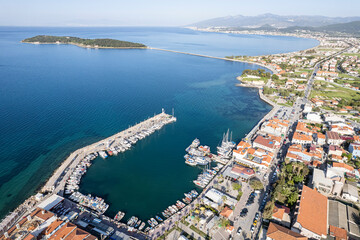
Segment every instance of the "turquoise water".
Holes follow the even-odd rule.
[[[312,40],[282,37],[236,36],[221,34],[199,33],[190,30],[175,28],[14,28],[0,27],[0,147],[0,218],[32,194],[51,174],[54,170],[73,150],[118,132],[160,111],[164,108],[170,112],[173,107],[178,121],[141,141],[131,150],[121,155],[104,160],[97,158],[82,181],[81,190],[103,196],[110,205],[109,216],[120,210],[126,211],[128,217],[133,214],[145,219],[163,209],[194,187],[192,181],[200,170],[184,165],[184,148],[196,137],[214,149],[220,140],[223,132],[230,128],[237,140],[252,128],[260,118],[270,110],[269,106],[260,101],[255,90],[235,87],[237,75],[247,68],[257,68],[252,65],[151,50],[141,50],[85,49],[69,45],[39,45],[23,44],[18,42],[24,38],[39,34],[69,35],[84,37],[108,37],[141,42],[150,46],[220,56],[250,53],[254,55],[292,51],[308,48],[318,44]]]

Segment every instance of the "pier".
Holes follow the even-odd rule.
[[[158,48],[148,47],[148,49],[153,50],[155,50],[169,52],[175,53],[188,55],[200,57],[216,59],[228,61],[233,62],[238,62],[251,64],[260,66],[265,68],[269,70],[274,73],[277,73],[277,70],[275,69],[260,63],[253,62],[249,61],[239,60],[227,58],[211,56],[207,55],[191,53],[178,51],[172,50],[162,49]]]
[[[96,154],[100,152],[108,150],[113,146],[120,145],[124,139],[133,138],[135,134],[156,125],[159,129],[163,126],[170,123],[176,121],[176,117],[165,113],[163,110],[162,113],[158,114],[135,125],[129,128],[111,136],[102,140],[87,146],[79,149],[72,153],[70,155],[56,170],[43,187],[41,192],[51,192],[59,195],[63,195],[66,181],[71,175],[78,164],[87,156],[91,154]]]

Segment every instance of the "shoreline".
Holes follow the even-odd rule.
[[[179,51],[162,49],[158,48],[146,47],[131,47],[127,48],[105,47],[90,47],[79,44],[69,43],[39,43],[25,42],[21,41],[22,43],[39,44],[73,45],[84,48],[90,48],[97,49],[95,48],[106,49],[146,49],[153,50],[170,52],[208,58],[223,60],[227,61],[244,63],[257,65],[264,68],[268,69],[271,73],[277,72],[276,70],[264,65],[260,63],[252,62],[248,61],[244,61],[233,59],[218,57],[192,53],[183,52]],[[42,191],[47,190],[48,184],[49,182],[56,180],[57,172],[61,170],[64,164],[69,168],[72,164],[76,163],[75,159],[80,159],[78,151],[82,150],[88,147],[96,145],[100,142],[105,141],[123,132],[118,133],[92,144],[82,148],[78,149],[70,154],[65,160],[60,163],[60,166],[57,167],[49,178],[43,184],[39,185],[38,189]],[[258,122],[246,136],[250,136],[254,130],[256,130],[261,123],[276,109],[277,105],[269,100],[261,93],[261,89],[258,90],[259,98],[266,103],[273,107],[272,109],[258,121]],[[14,211],[20,210],[24,206],[25,206],[28,201],[34,197],[36,193],[41,191],[36,191],[31,197],[30,197],[17,207]],[[244,87],[250,87],[255,88],[252,86],[241,86]],[[10,215],[8,213],[5,217]],[[84,151],[80,152],[84,154]],[[287,53],[281,53],[284,54],[289,54]],[[269,54],[272,55],[277,55],[275,54]],[[300,51],[305,51],[304,49]],[[123,131],[130,130],[127,129]],[[1,219],[4,220],[5,218]],[[255,87],[256,88],[260,87]]]
[[[299,36],[295,34],[290,33],[286,34],[282,34],[277,32],[264,32],[260,33],[254,32],[248,32],[244,31],[244,32],[233,30],[223,30],[215,31],[217,30],[206,29],[194,27],[185,27],[183,28],[194,30],[192,31],[197,31],[211,33],[233,34],[238,35],[247,35],[268,36],[273,36],[288,37],[292,37],[300,39],[312,39],[318,41],[317,45],[313,47],[301,50],[289,52],[279,53],[274,54],[258,55],[259,56],[269,56],[276,55],[289,54],[296,53],[302,51],[307,51],[317,47],[320,45],[321,41],[318,37],[308,35],[304,36]]]
[[[36,45],[72,45],[77,46],[82,48],[97,49],[148,49],[149,47],[145,46],[147,47],[111,47],[93,46],[80,44],[74,43],[62,43],[44,42],[29,42],[21,41],[19,42],[24,43]]]

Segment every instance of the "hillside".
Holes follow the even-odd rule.
[[[143,44],[130,42],[117,40],[113,39],[84,39],[76,37],[60,36],[55,36],[39,35],[37,36],[25,39],[21,42],[28,43],[51,44],[72,44],[77,45],[82,47],[103,48],[145,48],[147,47]]]
[[[281,16],[273,14],[264,14],[256,16],[245,16],[241,15],[224,17],[216,18],[207,20],[192,24],[190,26],[203,28],[204,27],[217,27],[256,28],[260,27],[264,25],[268,25],[275,28],[284,28],[297,26],[298,27],[320,27],[332,24],[346,23],[356,21],[360,21],[360,17],[343,17],[345,18],[337,17],[313,16],[291,16],[293,15],[285,16]]]

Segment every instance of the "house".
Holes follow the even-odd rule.
[[[288,207],[282,206],[275,204],[273,211],[272,218],[272,220],[280,224],[281,225],[286,227],[290,227],[291,225],[291,218],[289,214],[290,214],[290,210]]]
[[[273,153],[263,149],[264,148],[257,148],[249,147],[247,144],[243,143],[245,144],[240,143],[239,145],[245,146],[237,148],[239,149],[233,150],[233,153],[234,159],[237,163],[254,168],[267,169],[270,165],[274,156],[274,154]]]
[[[313,173],[313,177],[312,182],[314,190],[315,189],[321,193],[325,195],[330,195],[332,192],[334,184],[332,179],[326,178],[325,173],[324,171],[316,168],[314,168]]]
[[[348,239],[347,232],[345,229],[336,227],[331,225],[329,227],[329,236],[333,237],[336,240],[346,240]]]
[[[277,136],[281,136],[286,134],[288,128],[289,122],[290,121],[285,120],[275,119],[271,119],[263,123],[260,129],[261,132]]]
[[[266,240],[307,240],[308,238],[296,232],[292,231],[289,229],[272,222],[270,222],[266,235]]]
[[[356,183],[348,182],[344,184],[342,196],[345,200],[348,200],[357,203],[359,200],[359,196],[358,189],[356,185]]]
[[[310,135],[305,134],[297,132],[295,132],[292,139],[292,143],[297,144],[305,145],[307,144],[311,144],[313,140],[312,136]]]
[[[0,232],[0,240],[11,239],[16,239],[20,240],[23,239],[32,240],[33,238],[37,239],[40,233],[49,225],[56,220],[56,216],[53,213],[41,208],[37,207],[36,209],[32,211],[29,215],[21,219],[13,226],[5,232]]]
[[[336,145],[330,145],[329,148],[328,155],[336,155],[341,157],[344,151],[343,149]]]
[[[333,114],[325,114],[324,117],[325,122],[330,123],[345,122],[345,119],[337,115]]]
[[[353,154],[351,155],[354,157],[360,157],[360,144],[356,144],[352,143],[349,146],[349,152]]]
[[[344,140],[342,140],[337,132],[327,131],[326,134],[326,143],[330,145],[340,145],[342,144]]]
[[[61,225],[63,226],[59,228],[47,239],[52,240],[97,240],[97,237],[94,236],[84,230],[83,230],[79,228],[74,224],[70,222],[65,223],[67,224]]]
[[[316,123],[322,123],[323,121],[319,113],[314,112],[310,112],[306,114],[306,119],[311,122]]]
[[[312,135],[313,133],[311,129],[306,126],[308,125],[303,122],[298,122],[296,128],[296,130],[295,131],[299,133],[308,135]]]
[[[308,187],[305,184],[301,192],[300,201],[299,205],[296,207],[295,218],[294,223],[291,229],[292,230],[301,234],[309,238],[313,238],[317,239],[326,238],[327,234],[327,226],[328,202],[327,198],[323,195],[315,190]]]
[[[301,73],[300,77],[303,78],[307,78],[308,74],[307,72],[302,72],[304,73]]]
[[[353,127],[344,123],[335,123],[330,126],[330,130],[333,132],[335,132],[341,135],[353,135],[355,133]]]
[[[233,214],[233,210],[226,206],[220,213],[220,215],[224,217],[225,218],[230,219]]]
[[[253,147],[256,148],[256,147],[261,148],[265,150],[273,153],[280,145],[280,141],[279,143],[274,137],[263,137],[265,136],[258,135],[254,141],[253,143]],[[281,139],[280,140],[281,142]]]
[[[332,164],[332,169],[336,171],[341,172],[344,174],[346,173],[350,173],[350,174],[354,173],[354,168],[351,166],[344,163],[334,162]]]
[[[313,134],[313,138],[319,146],[320,145],[324,145],[326,142],[326,138],[325,134],[323,134],[318,132]]]
[[[318,107],[323,105],[324,103],[324,101],[322,100],[320,100],[316,98],[312,98],[311,101],[311,102],[315,104],[315,106],[317,106]]]
[[[312,105],[307,103],[304,105],[304,109],[303,112],[306,113],[310,113],[312,110]]]

